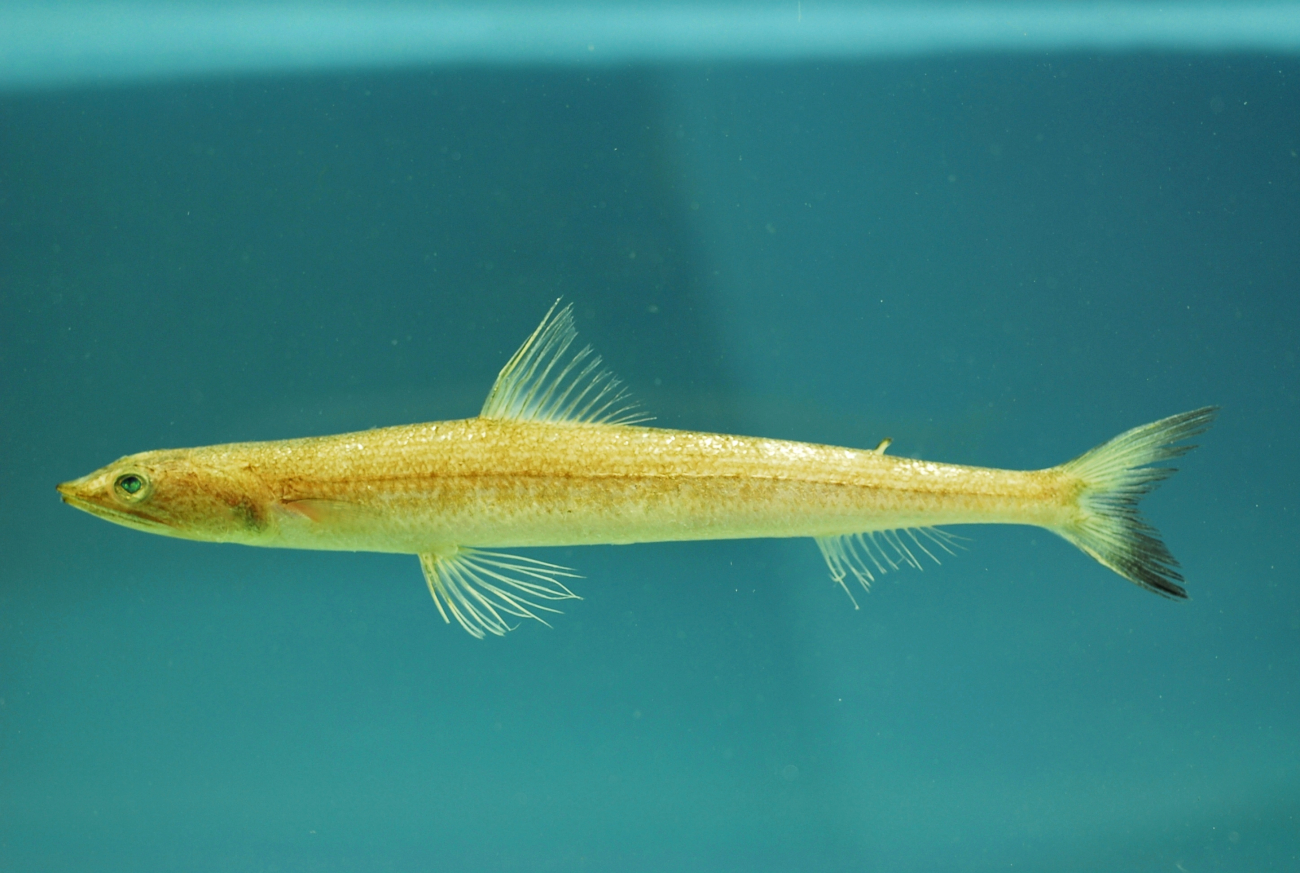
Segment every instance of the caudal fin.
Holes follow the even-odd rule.
[[[1103,564],[1142,587],[1168,597],[1187,598],[1177,561],[1160,539],[1158,532],[1143,519],[1138,508],[1139,500],[1177,470],[1151,465],[1177,457],[1193,449],[1195,445],[1174,445],[1208,430],[1218,412],[1217,407],[1205,407],[1131,429],[1060,467],[1083,482],[1078,501],[1079,514],[1074,522],[1055,531]]]

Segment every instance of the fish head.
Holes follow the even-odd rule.
[[[155,534],[213,542],[255,542],[265,528],[265,515],[249,484],[219,469],[198,462],[190,450],[159,450],[127,456],[83,477],[56,486],[64,502],[113,523]]]

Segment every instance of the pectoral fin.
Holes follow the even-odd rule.
[[[346,515],[355,515],[358,511],[356,505],[345,501],[326,499],[307,498],[277,502],[276,506],[279,510],[287,514],[300,516],[313,522],[320,523],[338,519]]]
[[[531,618],[548,625],[534,610],[559,613],[558,609],[536,602],[579,598],[561,582],[560,578],[581,578],[567,568],[529,558],[451,545],[418,555],[428,588],[441,615],[448,624],[453,618],[474,637],[482,639],[487,632],[500,637],[513,628],[505,617]]]

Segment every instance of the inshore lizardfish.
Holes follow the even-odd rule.
[[[1185,598],[1177,562],[1138,511],[1138,501],[1174,469],[1158,465],[1193,448],[1182,442],[1206,430],[1216,413],[1210,406],[1132,429],[1060,466],[1026,472],[921,461],[884,454],[889,440],[870,450],[655,428],[588,346],[573,352],[576,335],[571,308],[552,309],[502,370],[477,418],[381,428],[339,435],[143,452],[57,487],[65,502],[116,524],[172,537],[273,547],[417,554],[429,589],[444,621],[455,620],[476,638],[511,630],[513,618],[536,618],[573,594],[569,568],[497,550],[525,547],[764,537],[814,537],[835,581],[852,597],[849,579],[866,588],[879,575],[952,550],[956,540],[937,525],[1014,524],[1039,526],[1058,534],[1125,578],[1161,595]]]

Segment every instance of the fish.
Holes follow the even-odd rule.
[[[815,540],[831,576],[857,609],[854,587],[867,591],[879,575],[931,562],[962,547],[961,539],[939,525],[1010,524],[1035,526],[1054,532],[1135,585],[1172,599],[1188,597],[1178,563],[1137,507],[1141,499],[1175,470],[1163,463],[1195,448],[1186,442],[1211,426],[1218,407],[1203,407],[1134,428],[1060,466],[1036,470],[1009,470],[941,463],[887,454],[889,439],[867,449],[650,427],[650,418],[589,345],[577,348],[572,306],[554,303],[534,332],[504,365],[477,417],[333,435],[141,452],[56,487],[64,502],[110,522],[151,533],[200,541],[286,548],[416,554],[428,589],[444,623],[454,621],[475,637],[502,636],[527,618],[545,623],[561,601],[580,598],[571,590],[574,569],[502,550],[715,539],[808,537]]]

